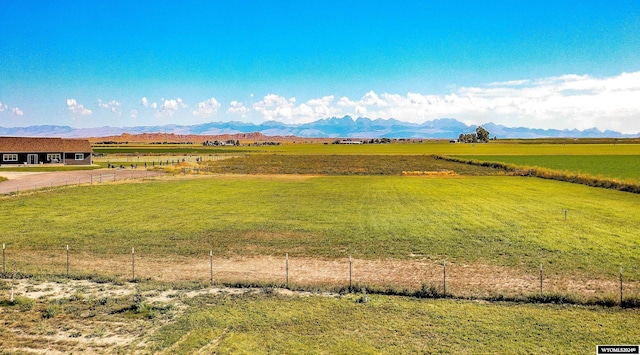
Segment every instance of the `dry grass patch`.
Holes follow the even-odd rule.
[[[446,270],[447,292],[462,297],[489,297],[494,295],[517,296],[539,293],[539,269],[525,270],[518,268],[480,263],[461,263],[448,261]],[[380,288],[389,287],[397,289],[419,289],[424,283],[442,289],[444,275],[442,261],[420,258],[412,260],[384,259],[352,259],[352,283]],[[267,284],[285,285],[286,271],[285,255],[272,256],[236,256],[227,257],[213,256],[213,278],[216,283]],[[155,280],[165,282],[209,282],[211,269],[209,255],[204,253],[200,257],[172,255],[160,258],[135,252],[135,276],[137,280]],[[349,259],[297,257],[293,253],[289,255],[289,285],[338,288],[349,285]],[[616,298],[619,291],[619,282],[617,278],[595,278],[583,273],[559,274],[548,268],[543,274],[543,293],[565,294],[588,298]],[[71,256],[71,276],[105,275],[105,280],[132,280],[132,254],[122,255],[98,256],[84,253]],[[23,261],[17,266],[20,272],[30,274],[51,274],[64,275],[66,270],[66,260],[63,255],[18,253],[13,256]],[[640,282],[624,280],[624,296],[640,296]]]

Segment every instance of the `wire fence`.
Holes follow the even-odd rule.
[[[97,253],[68,245],[53,250],[47,248],[18,250],[2,244],[2,272],[4,277],[56,276],[60,277],[105,279],[133,282],[152,280],[174,282],[195,281],[212,284],[243,285],[268,285],[293,289],[337,289],[355,292],[364,289],[374,293],[456,298],[590,304],[610,306],[640,307],[640,283],[632,278],[625,279],[622,268],[616,268],[604,277],[595,278],[555,273],[552,268],[541,265],[534,270],[515,270],[489,265],[468,265],[449,260],[371,260],[348,257],[336,259],[293,257],[288,253],[277,256],[226,256],[214,255],[213,250],[205,251],[200,255],[156,254],[145,254],[144,249],[132,247],[127,251],[125,247],[105,253]],[[630,268],[629,275],[636,271]]]
[[[53,188],[63,186],[68,186],[91,185],[117,181],[141,179],[157,176],[164,174],[163,170],[158,170],[126,168],[114,168],[114,169],[95,171],[76,171],[49,173],[29,175],[19,179],[12,179],[4,181],[0,186],[0,194],[17,194],[27,191]]]
[[[182,162],[188,162],[193,163],[211,161],[217,161],[240,157],[240,155],[227,154],[223,155],[190,154],[176,155],[146,155],[116,154],[111,154],[103,156],[95,156],[93,159],[94,163],[112,163],[112,162],[133,164],[144,165],[145,162],[149,166],[173,165]]]

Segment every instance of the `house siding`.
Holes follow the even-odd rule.
[[[92,150],[88,140],[53,138],[32,138],[10,137],[0,137],[0,165],[15,165],[34,164],[34,159],[29,160],[30,155],[37,155],[37,160],[36,164],[46,164],[57,163],[47,159],[47,154],[59,154],[62,159],[61,163],[68,165],[92,165]],[[15,154],[19,157],[17,161],[4,161],[4,154]],[[83,160],[78,160],[74,159],[76,154],[83,154]]]
[[[90,153],[65,153],[64,155],[64,159],[65,165],[91,165],[92,163],[92,154]],[[83,154],[85,159],[81,160],[76,160],[75,154]]]

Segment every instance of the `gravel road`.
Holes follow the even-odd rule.
[[[0,170],[0,175],[9,179],[0,183],[0,194],[5,194],[48,187],[94,183],[118,180],[133,179],[162,175],[162,172],[152,171],[141,169],[99,169],[97,170],[63,171],[55,172],[24,172],[4,171]]]

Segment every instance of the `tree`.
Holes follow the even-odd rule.
[[[480,126],[476,128],[477,141],[486,143],[488,142],[490,138],[490,134],[489,131],[488,131],[481,126]]]
[[[475,143],[478,141],[477,134],[475,133],[472,133],[468,134],[460,134],[459,139],[458,137],[459,142],[464,143]]]

